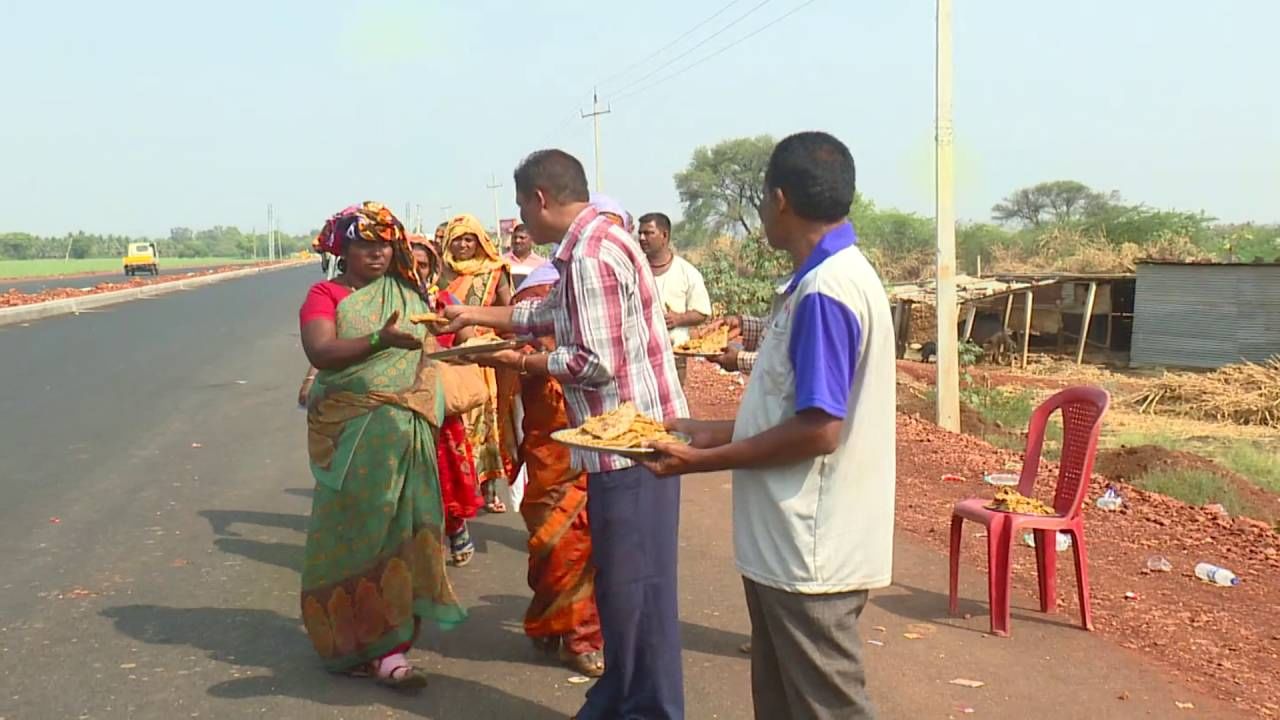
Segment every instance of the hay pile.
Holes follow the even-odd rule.
[[[1248,362],[1223,367],[1211,373],[1167,373],[1146,390],[1130,399],[1142,414],[1164,412],[1206,420],[1280,428],[1280,355],[1258,364]]]

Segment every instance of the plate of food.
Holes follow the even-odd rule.
[[[718,358],[727,351],[729,340],[729,330],[728,326],[723,326],[699,338],[692,338],[674,347],[672,352],[677,355],[706,358]]]
[[[430,359],[439,360],[493,352],[504,350],[513,349],[520,346],[521,342],[515,339],[505,340],[494,335],[482,335],[473,337],[450,348],[430,353],[425,356]]]
[[[667,431],[662,423],[641,413],[633,403],[627,402],[607,413],[589,418],[580,427],[557,430],[551,434],[552,439],[570,447],[588,451],[610,453],[634,459],[640,459],[653,455],[656,451],[649,447],[650,443],[661,442],[690,443],[690,438],[684,434]]]

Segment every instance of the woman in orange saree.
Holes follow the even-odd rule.
[[[522,436],[516,457],[524,466],[528,479],[520,511],[529,532],[529,554],[528,581],[534,595],[523,622],[526,633],[542,651],[557,655],[560,661],[578,673],[596,678],[603,674],[603,638],[594,597],[594,568],[591,562],[590,530],[586,509],[587,475],[571,466],[569,449],[550,439],[551,432],[569,426],[562,390],[558,382],[546,376],[520,376],[519,392],[523,407]],[[550,262],[532,272],[513,301],[517,302],[544,297],[559,277]],[[535,344],[534,352],[547,352],[555,347],[551,338],[540,338]]]
[[[473,216],[464,214],[453,218],[448,224],[445,235],[444,264],[441,280],[446,290],[463,304],[477,306],[510,305],[513,291],[509,267],[501,257],[481,223]],[[485,377],[490,389],[491,402],[464,417],[468,438],[473,448],[477,478],[488,510],[499,514],[507,509],[497,493],[497,485],[513,476],[501,450],[497,395],[498,390],[495,372],[485,367]]]

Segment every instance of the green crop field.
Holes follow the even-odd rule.
[[[11,278],[43,277],[61,275],[74,275],[107,272],[123,274],[121,258],[92,258],[88,259],[59,260],[55,259],[27,260],[0,260],[0,278]],[[251,263],[253,260],[237,258],[180,258],[168,259],[161,257],[160,262],[161,270],[180,268],[193,268]]]

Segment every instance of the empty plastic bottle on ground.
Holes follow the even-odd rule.
[[[1228,587],[1238,585],[1240,581],[1232,571],[1219,567],[1209,563],[1202,562],[1196,565],[1194,571],[1196,576],[1203,581],[1222,586]]]
[[[1114,511],[1119,510],[1123,503],[1122,497],[1114,487],[1108,487],[1106,491],[1096,502],[1097,507],[1105,511]]]

